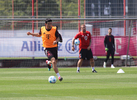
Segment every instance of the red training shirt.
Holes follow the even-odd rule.
[[[87,47],[88,47],[90,43],[91,35],[89,31],[86,31],[86,33],[80,32],[77,34],[76,35],[74,38],[76,39],[79,38],[80,44],[79,45],[79,49],[87,49]]]

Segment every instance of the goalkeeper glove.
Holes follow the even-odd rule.
[[[105,47],[105,51],[108,51],[110,49],[106,48]]]

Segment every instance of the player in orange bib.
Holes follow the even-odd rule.
[[[63,38],[60,38],[61,36],[58,31],[56,27],[52,26],[52,20],[48,18],[47,20],[46,18],[45,25],[46,26],[42,26],[39,33],[33,33],[27,32],[27,35],[30,35],[38,37],[42,37],[43,47],[44,47],[44,51],[46,55],[51,62],[52,65],[55,72],[58,77],[59,81],[62,81],[63,79],[60,75],[58,69],[56,65],[57,64],[58,54],[57,45],[58,47],[57,43],[60,41],[62,41],[61,39]]]

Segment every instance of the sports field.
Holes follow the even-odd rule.
[[[76,68],[59,68],[60,72],[60,73],[64,79],[62,82],[57,81],[55,84],[50,84],[48,81],[48,77],[52,75],[56,76],[56,75],[53,70],[53,68],[51,71],[47,71],[47,68],[8,68],[0,69],[0,100],[137,100],[137,68],[133,67],[121,68],[126,72],[122,74],[117,74],[118,69],[121,67],[113,69],[109,68],[103,69],[105,68],[97,68],[95,69],[99,72],[97,73],[93,73],[91,72],[91,68],[87,67],[85,68],[81,68],[80,73],[76,73]]]

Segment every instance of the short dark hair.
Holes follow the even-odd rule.
[[[112,30],[112,28],[108,28],[111,30]]]
[[[45,21],[46,25],[48,23],[46,22],[51,22],[53,21],[49,18],[48,17]]]

